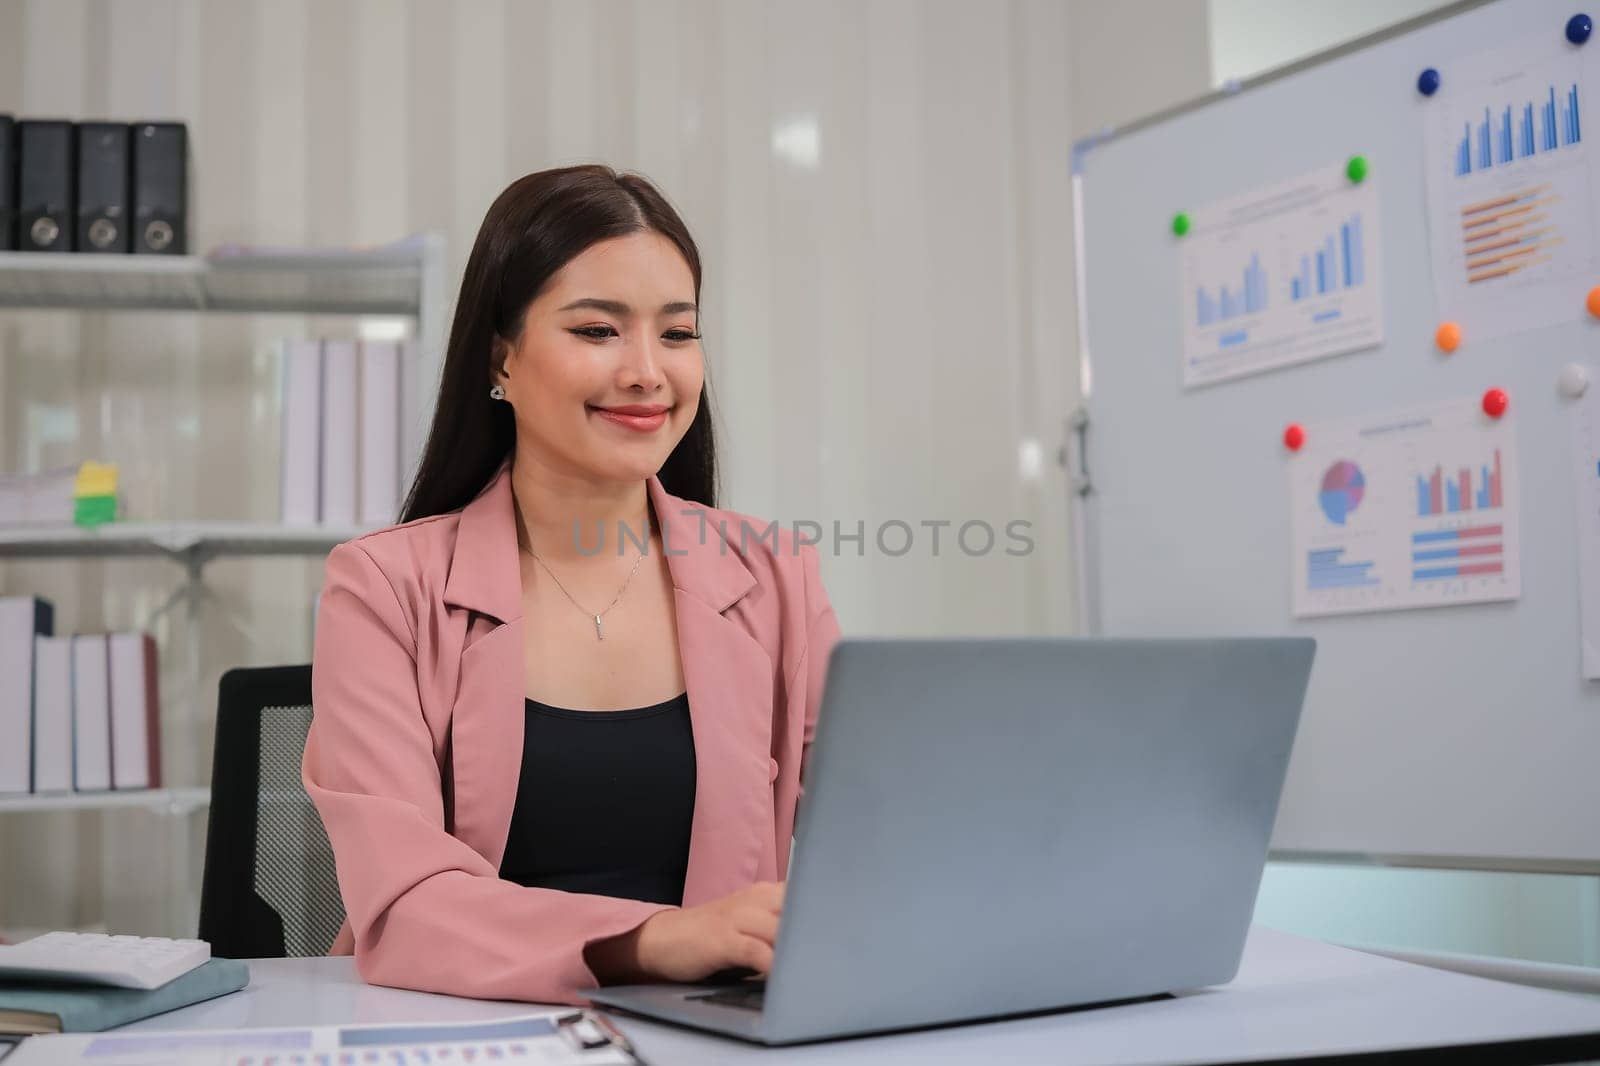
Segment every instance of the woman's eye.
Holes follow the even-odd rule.
[[[618,335],[615,329],[607,325],[572,328],[569,332],[593,340],[602,340]],[[684,328],[679,328],[663,334],[665,340],[680,343],[700,338],[700,334]]]

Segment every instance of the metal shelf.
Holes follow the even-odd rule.
[[[156,813],[184,814],[210,806],[210,790],[205,788],[173,788],[169,789],[136,790],[55,794],[16,794],[0,795],[0,813],[75,810],[95,810],[146,807]]]
[[[82,253],[0,253],[0,308],[166,310],[396,315],[419,316],[423,313],[426,239],[413,239],[373,250],[313,252],[242,251],[205,257]]]
[[[0,558],[60,558],[168,556],[199,563],[223,556],[289,556],[325,554],[338,544],[371,531],[364,527],[326,526],[294,526],[233,522],[153,523],[115,522],[92,528],[70,526],[0,527]]]

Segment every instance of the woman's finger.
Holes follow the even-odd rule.
[[[773,958],[773,951],[771,946],[755,936],[743,936],[737,963],[764,975],[770,972]]]
[[[736,929],[742,934],[756,937],[768,945],[775,945],[779,923],[779,915],[758,907],[741,908],[734,920]]]
[[[754,885],[750,890],[753,897],[759,904],[774,913],[781,912],[785,895],[786,885],[782,882],[765,882]]]

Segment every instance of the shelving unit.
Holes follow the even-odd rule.
[[[144,557],[164,555],[180,562],[201,565],[218,557],[256,555],[314,555],[327,553],[333,546],[366,532],[362,527],[290,527],[266,524],[220,522],[174,523],[114,523],[92,529],[52,526],[0,528],[0,558]]]
[[[36,812],[70,810],[97,810],[141,808],[164,814],[185,814],[209,807],[210,791],[204,788],[160,789],[61,794],[0,795],[0,812]]]
[[[0,253],[0,306],[37,309],[164,310],[390,315],[421,315],[429,239],[424,238],[381,249],[287,254],[278,253],[213,256],[100,255],[84,253]]]
[[[402,369],[407,406],[401,440],[409,469],[420,455],[444,344],[445,302],[443,238],[425,233],[387,246],[354,250],[225,249],[208,256],[99,255],[80,253],[0,253],[0,311],[46,310],[270,313],[410,317],[416,321],[416,360]],[[254,522],[117,522],[91,529],[72,527],[0,527],[0,560],[166,557],[183,569],[184,580],[149,620],[151,624],[178,605],[186,605],[187,694],[196,706],[203,706],[200,607],[209,596],[202,573],[209,562],[223,557],[318,556],[365,531],[355,527],[292,527]],[[192,936],[198,913],[198,894],[190,878],[188,815],[209,807],[209,788],[183,787],[144,791],[0,797],[0,813],[141,808],[169,817],[174,862],[185,876],[171,894],[166,935]]]

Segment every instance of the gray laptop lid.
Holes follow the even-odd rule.
[[[1310,639],[1174,640],[1037,639],[844,640],[834,650],[799,818],[785,911],[759,1029],[764,1040],[784,1042],[1131,998],[1228,981],[1236,971],[1256,896],[1315,648]]]

